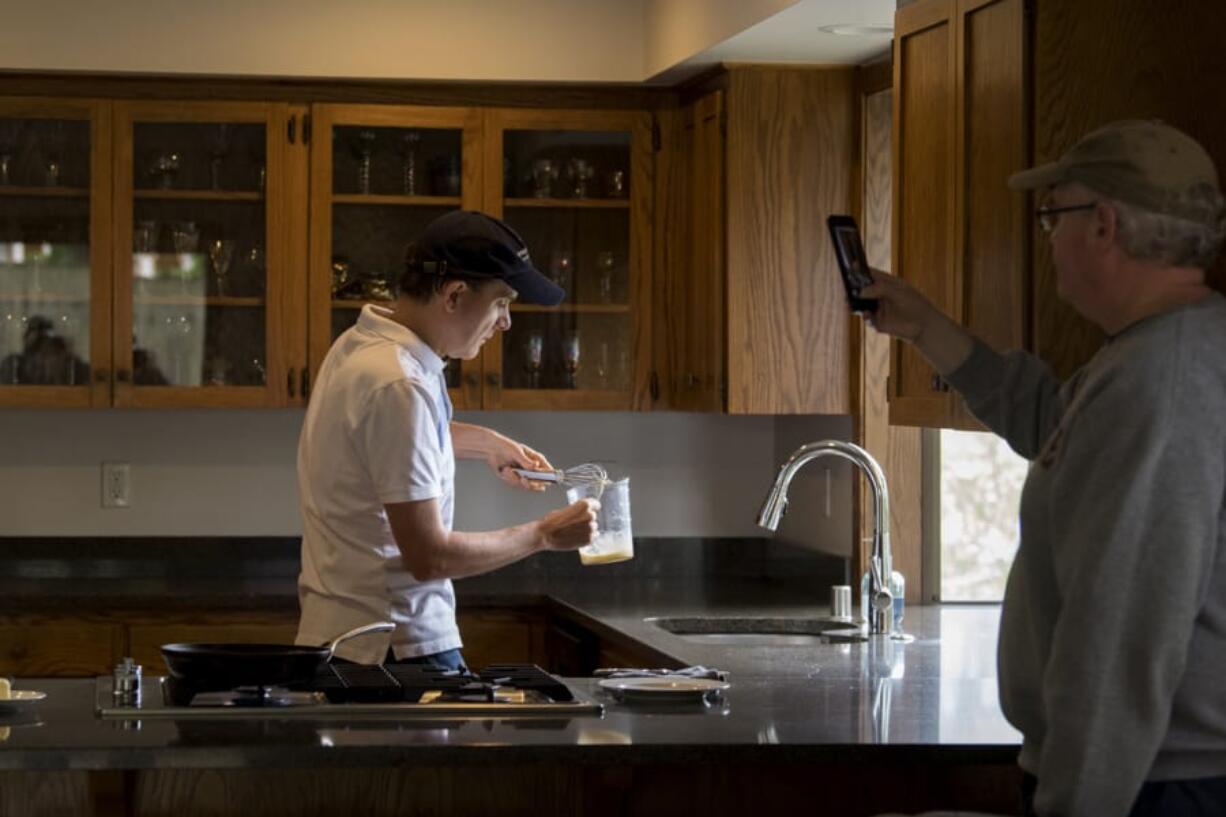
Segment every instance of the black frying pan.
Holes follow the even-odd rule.
[[[172,677],[202,688],[227,689],[243,686],[282,686],[311,680],[322,664],[331,659],[337,645],[351,638],[373,632],[386,632],[395,628],[392,622],[379,622],[351,630],[332,641],[329,645],[317,647],[307,646],[259,644],[216,644],[182,643],[161,645],[161,652]]]

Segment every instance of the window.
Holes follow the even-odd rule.
[[[1019,542],[1020,532],[1018,511],[1022,487],[1028,468],[1028,461],[1014,453],[1002,439],[990,433],[941,430],[939,436],[939,593],[941,601],[998,601],[1002,599],[1007,575]]]

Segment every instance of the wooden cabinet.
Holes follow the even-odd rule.
[[[1026,0],[921,0],[898,10],[894,51],[894,272],[925,294],[933,303],[997,349],[1024,347],[1028,342],[1030,215],[1029,196],[1006,188],[1006,177],[1030,164]],[[889,411],[892,425],[977,428],[958,399],[912,346],[896,340],[891,357]]]
[[[312,377],[335,337],[352,323],[365,303],[390,301],[396,293],[406,245],[435,217],[458,207],[501,216],[524,236],[536,264],[569,291],[558,307],[513,305],[513,325],[471,361],[452,361],[446,374],[457,409],[632,409],[649,407],[653,171],[650,116],[643,111],[555,110],[273,102],[78,101],[0,98],[0,384],[0,405],[177,407],[194,406],[247,407],[305,405]]]
[[[1021,168],[1054,160],[1091,130],[1118,119],[1159,118],[1185,130],[1203,143],[1221,167],[1226,158],[1226,115],[1221,106],[1203,104],[1203,78],[1226,66],[1221,42],[1222,16],[1209,6],[1190,6],[1173,15],[1161,5],[1103,0],[1070,4],[1053,0],[917,0],[898,9],[895,23],[894,271],[920,289],[942,309],[996,349],[1024,348],[1040,356],[1062,378],[1087,361],[1102,342],[1101,331],[1060,300],[1047,243],[1034,224],[1032,196],[1008,190],[1006,179]],[[974,429],[979,427],[913,348],[895,342],[891,358],[889,414],[892,424]],[[1226,288],[1226,266],[1220,260],[1208,277],[1217,288]]]
[[[856,145],[854,72],[850,69],[731,67],[722,80],[723,86],[673,112],[661,112],[660,211],[656,257],[660,269],[656,367],[661,374],[660,404],[672,408],[726,411],[739,414],[837,414],[850,412],[849,314],[825,224],[826,216],[852,210]]]
[[[3,279],[0,294],[0,405],[97,406],[279,406],[292,401],[284,386],[293,342],[285,323],[303,320],[283,313],[294,246],[304,234],[305,216],[296,220],[286,202],[295,190],[294,155],[286,136],[295,120],[289,105],[266,103],[173,103],[0,99],[0,213]]]
[[[122,627],[105,619],[76,616],[32,615],[0,618],[0,676],[50,677],[87,677],[109,673],[123,645]]]
[[[161,645],[171,643],[228,643],[293,644],[297,629],[297,615],[196,614],[191,616],[169,618],[158,622],[135,620],[127,624],[126,654],[143,666],[145,674],[164,675],[168,672],[160,651]]]
[[[649,407],[652,214],[653,171],[650,116],[640,111],[546,111],[495,109],[486,113],[484,210],[503,219],[525,239],[536,265],[568,291],[565,301],[556,307],[513,304],[511,329],[485,347],[482,407],[489,409],[581,409],[626,410]]]

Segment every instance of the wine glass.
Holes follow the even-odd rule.
[[[200,233],[199,229],[194,221],[177,222],[171,229],[173,248],[180,256],[178,260],[181,288],[184,294],[188,293],[188,283],[191,271],[191,258],[184,257],[197,251],[199,243]]]
[[[222,173],[224,160],[230,151],[231,127],[228,123],[219,123],[209,130],[207,137],[207,150],[210,157],[210,190],[222,190]]]
[[[216,239],[208,243],[208,252],[212,268],[216,294],[221,297],[227,294],[229,273],[233,259],[236,241],[229,239]]]
[[[418,195],[418,152],[421,139],[421,132],[415,129],[409,129],[400,135],[400,139],[397,143],[397,153],[403,158],[402,169],[402,191],[404,195]]]
[[[358,172],[358,188],[360,194],[369,194],[371,190],[371,161],[376,139],[376,133],[369,129],[362,129],[357,132],[351,143],[351,148],[354,155],[359,161]]]
[[[607,304],[613,302],[613,293],[615,266],[614,254],[610,251],[600,251],[596,257],[596,266],[598,273],[598,292],[599,302]]]
[[[529,374],[531,387],[535,389],[540,387],[540,381],[543,364],[544,336],[539,333],[532,333],[527,338],[525,344],[525,361],[524,365],[525,371]]]
[[[609,342],[603,339],[599,344],[595,369],[595,373],[599,384],[602,388],[607,387],[608,380],[610,372],[610,355]]]
[[[14,119],[0,119],[0,186],[8,186],[12,184],[11,171],[13,158],[16,152],[19,132],[21,128],[21,121]]]
[[[563,358],[564,368],[567,374],[567,388],[576,388],[576,375],[580,368],[581,346],[579,337],[577,333],[571,333],[564,339],[563,348]]]

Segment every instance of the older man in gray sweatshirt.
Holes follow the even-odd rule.
[[[1027,775],[1028,810],[1041,817],[1089,817],[1226,815],[1226,299],[1204,282],[1223,239],[1224,203],[1213,161],[1192,138],[1158,121],[1116,122],[1086,136],[1057,162],[1015,175],[1011,187],[1048,190],[1039,221],[1049,235],[1060,297],[1104,330],[1108,340],[1090,362],[1061,384],[1040,360],[1024,352],[997,353],[967,333],[901,280],[882,274],[860,294],[880,300],[871,322],[879,330],[911,341],[964,398],[974,415],[1032,462],[1021,501],[1021,543],[1006,586],[998,655],[1002,708],[1025,737],[1019,761]]]

